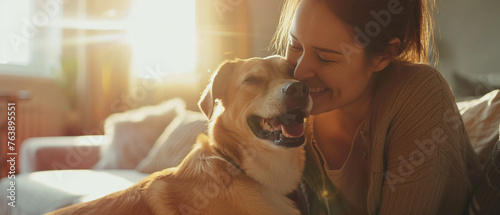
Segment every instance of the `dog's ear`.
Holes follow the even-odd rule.
[[[223,99],[224,92],[226,91],[232,71],[235,69],[237,62],[235,61],[228,61],[221,64],[218,68],[213,74],[210,82],[207,86],[202,95],[198,103],[198,105],[202,112],[210,119],[212,115],[215,104],[215,99]]]

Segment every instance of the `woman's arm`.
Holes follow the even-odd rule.
[[[452,93],[441,75],[429,66],[425,71],[416,72],[398,94],[397,100],[391,110],[392,122],[388,130],[386,154],[386,168],[379,214],[440,214],[444,212],[448,214],[462,214],[464,209],[467,196],[471,189],[467,168],[468,158],[473,152],[469,145],[469,141],[454,100]]]

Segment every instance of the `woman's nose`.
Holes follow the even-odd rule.
[[[297,80],[301,81],[314,76],[314,71],[311,65],[310,64],[310,60],[305,56],[303,55],[297,59],[297,62],[295,66],[294,77]]]

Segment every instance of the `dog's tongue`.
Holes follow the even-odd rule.
[[[281,125],[283,129],[282,130],[283,133],[286,133],[285,137],[286,136],[293,138],[299,137],[303,135],[304,133],[304,127],[302,123],[300,124],[296,122],[293,122],[288,125]]]
[[[289,138],[296,138],[302,136],[304,133],[304,128],[303,121],[300,123],[295,120],[288,120],[287,123],[282,122],[279,118],[274,118],[269,120],[268,121],[276,131],[281,130],[284,135]]]

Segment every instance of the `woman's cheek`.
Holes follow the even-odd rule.
[[[297,66],[297,59],[294,55],[293,57],[293,54],[288,51],[287,52],[285,57],[287,61],[290,65],[291,65],[295,67]]]

